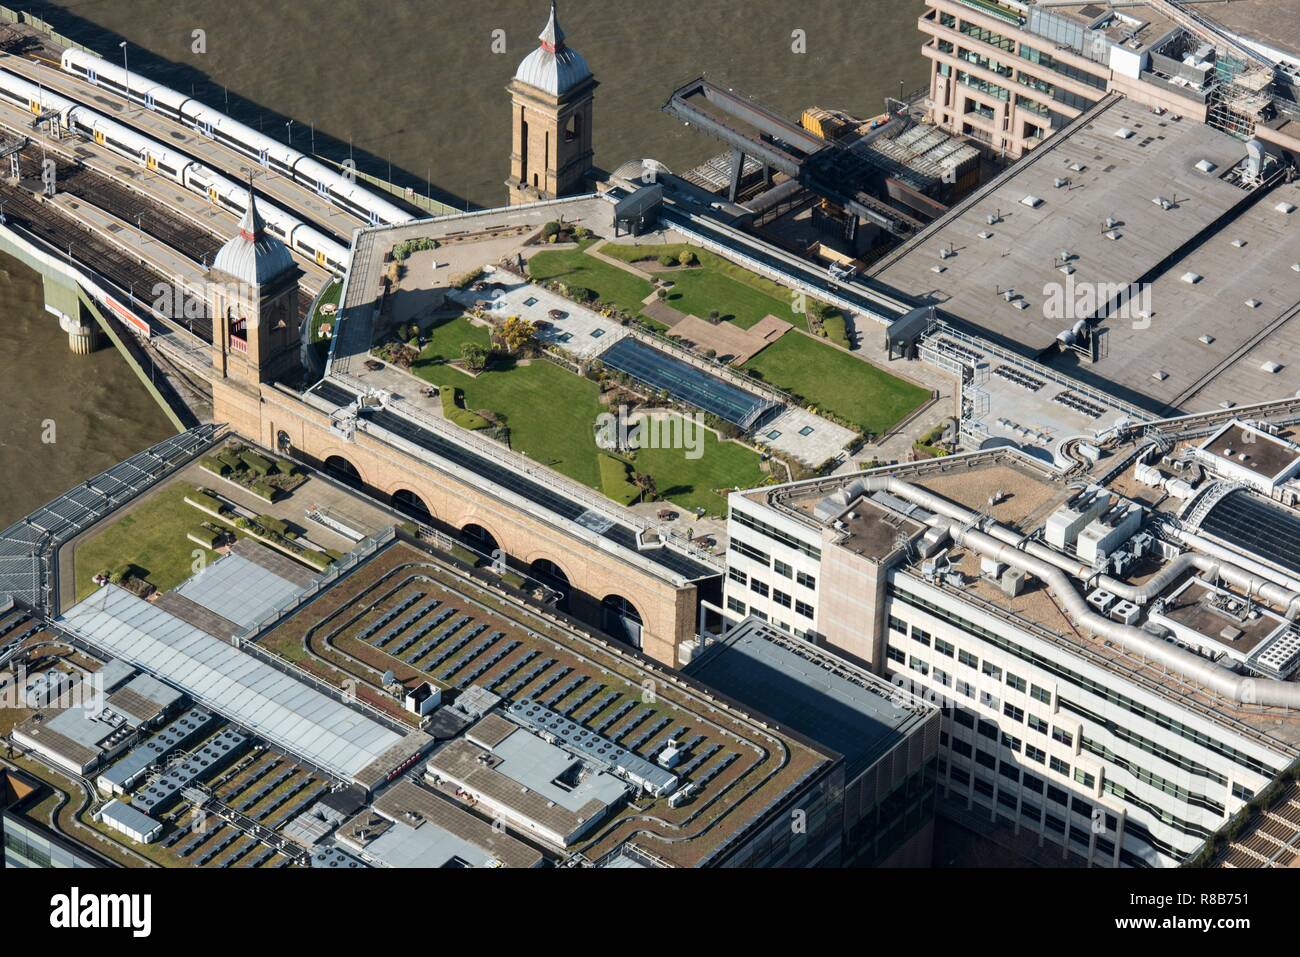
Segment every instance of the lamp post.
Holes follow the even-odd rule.
[[[127,45],[127,41],[124,40],[119,43],[123,53],[124,71],[126,75],[124,86],[124,99],[125,107],[129,109],[130,98],[129,87],[130,82],[128,60]]]
[[[287,136],[288,142],[291,147],[292,144],[292,126],[295,121],[291,119],[286,122]]]

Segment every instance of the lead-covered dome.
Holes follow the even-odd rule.
[[[226,242],[218,252],[213,262],[213,269],[222,271],[243,283],[261,286],[296,267],[291,252],[282,241],[268,233],[258,210],[252,188],[248,192],[249,202],[239,226],[239,233]]]
[[[540,45],[521,62],[515,74],[516,80],[558,97],[590,78],[592,74],[581,54],[566,45],[564,33],[558,22],[556,6],[552,1],[549,21],[539,37]]]

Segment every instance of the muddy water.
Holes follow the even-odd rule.
[[[4,527],[70,487],[176,431],[118,353],[110,347],[85,357],[72,354],[56,319],[44,310],[41,279],[20,262],[0,253],[0,411],[0,527]]]

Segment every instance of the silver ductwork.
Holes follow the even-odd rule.
[[[1300,684],[1239,675],[1146,631],[1099,615],[1087,604],[1069,576],[1085,580],[1093,574],[1092,568],[1035,542],[1022,549],[1023,537],[1006,527],[992,522],[986,531],[978,528],[980,515],[899,478],[864,477],[842,491],[857,489],[844,503],[844,508],[860,495],[884,490],[933,513],[929,525],[947,529],[954,541],[994,561],[1019,570],[1042,581],[1076,627],[1112,641],[1123,648],[1179,673],[1190,681],[1239,703],[1281,707],[1300,707]],[[1105,577],[1101,586],[1132,601],[1148,601],[1176,578],[1191,568],[1214,575],[1272,603],[1287,607],[1289,618],[1300,610],[1300,593],[1290,591],[1228,561],[1186,552],[1149,582],[1137,587]]]

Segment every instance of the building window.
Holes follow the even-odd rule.
[[[730,550],[734,551],[744,556],[765,566],[769,566],[769,556],[765,553],[733,537],[732,537],[729,543]]]
[[[1232,787],[1232,793],[1233,797],[1243,801],[1251,801],[1256,794],[1253,790],[1235,782]]]
[[[906,655],[902,650],[891,645],[887,647],[887,659],[901,663],[905,663],[906,659]]]
[[[1004,732],[1001,736],[1002,744],[1018,754],[1021,750],[1022,743],[1020,739]]]
[[[804,617],[811,619],[814,617],[814,611],[813,606],[801,601],[795,601],[795,609],[796,613]]]
[[[764,583],[757,579],[751,579],[750,584],[750,590],[764,597],[769,597],[769,587]]]
[[[1049,730],[1048,722],[1034,715],[1030,714],[1027,718],[1027,722],[1030,728],[1036,732],[1043,734],[1047,734]]]
[[[729,568],[728,572],[728,576],[731,580],[736,582],[741,585],[746,585],[748,582],[748,577],[746,573],[735,568]]]
[[[1020,692],[1025,692],[1027,688],[1025,680],[1013,674],[1008,672],[1005,677],[1007,685]]]
[[[961,664],[973,668],[978,668],[979,662],[977,657],[965,650],[958,651],[958,659]]]
[[[1094,775],[1085,771],[1081,768],[1076,767],[1074,775],[1075,780],[1079,783],[1090,789],[1095,788],[1095,779]]]
[[[904,635],[908,634],[909,628],[908,623],[892,615],[888,619],[888,627],[892,630]]]
[[[1024,711],[1008,702],[1003,705],[1003,714],[1017,722],[1023,722],[1024,718]]]
[[[786,578],[791,578],[793,573],[792,567],[788,564],[778,559],[773,559],[773,571]]]
[[[786,608],[790,608],[792,604],[792,600],[791,596],[777,589],[773,589],[772,594],[773,600],[779,605]]]
[[[950,658],[954,657],[955,651],[954,646],[950,643],[940,638],[936,637],[934,645],[936,652]]]
[[[945,687],[950,687],[952,679],[948,673],[936,667],[933,671],[933,676],[938,683]]]
[[[980,702],[985,706],[996,710],[999,706],[1000,702],[998,698],[986,692],[980,692]]]
[[[727,606],[729,610],[738,614],[743,615],[746,613],[746,605],[734,597],[727,597]]]
[[[969,683],[959,679],[956,684],[956,690],[961,694],[967,697],[974,698],[974,687]]]
[[[1070,773],[1070,765],[1056,756],[1051,756],[1049,763],[1051,770],[1068,777]]]
[[[1046,759],[1046,752],[1036,746],[1025,744],[1025,757],[1039,764],[1043,764]]]
[[[954,711],[953,719],[956,723],[967,728],[974,728],[975,724],[974,716],[969,712],[959,708]]]
[[[918,672],[923,675],[928,675],[929,671],[929,667],[927,663],[920,659],[912,656],[909,661],[909,667],[913,670]]]
[[[1002,672],[1001,668],[987,661],[985,661],[981,669],[983,673],[995,679],[1000,680]]]
[[[1040,702],[1047,704],[1051,704],[1051,694],[1048,690],[1036,685],[1031,685],[1031,697]]]
[[[1058,727],[1053,727],[1052,732],[1052,736],[1054,740],[1067,746],[1073,747],[1073,738],[1071,733]]]
[[[815,576],[802,572],[796,572],[796,580],[799,585],[811,589],[816,589],[816,580]]]
[[[911,637],[916,641],[928,647],[931,642],[931,637],[929,633],[921,629],[914,627],[911,632]]]

